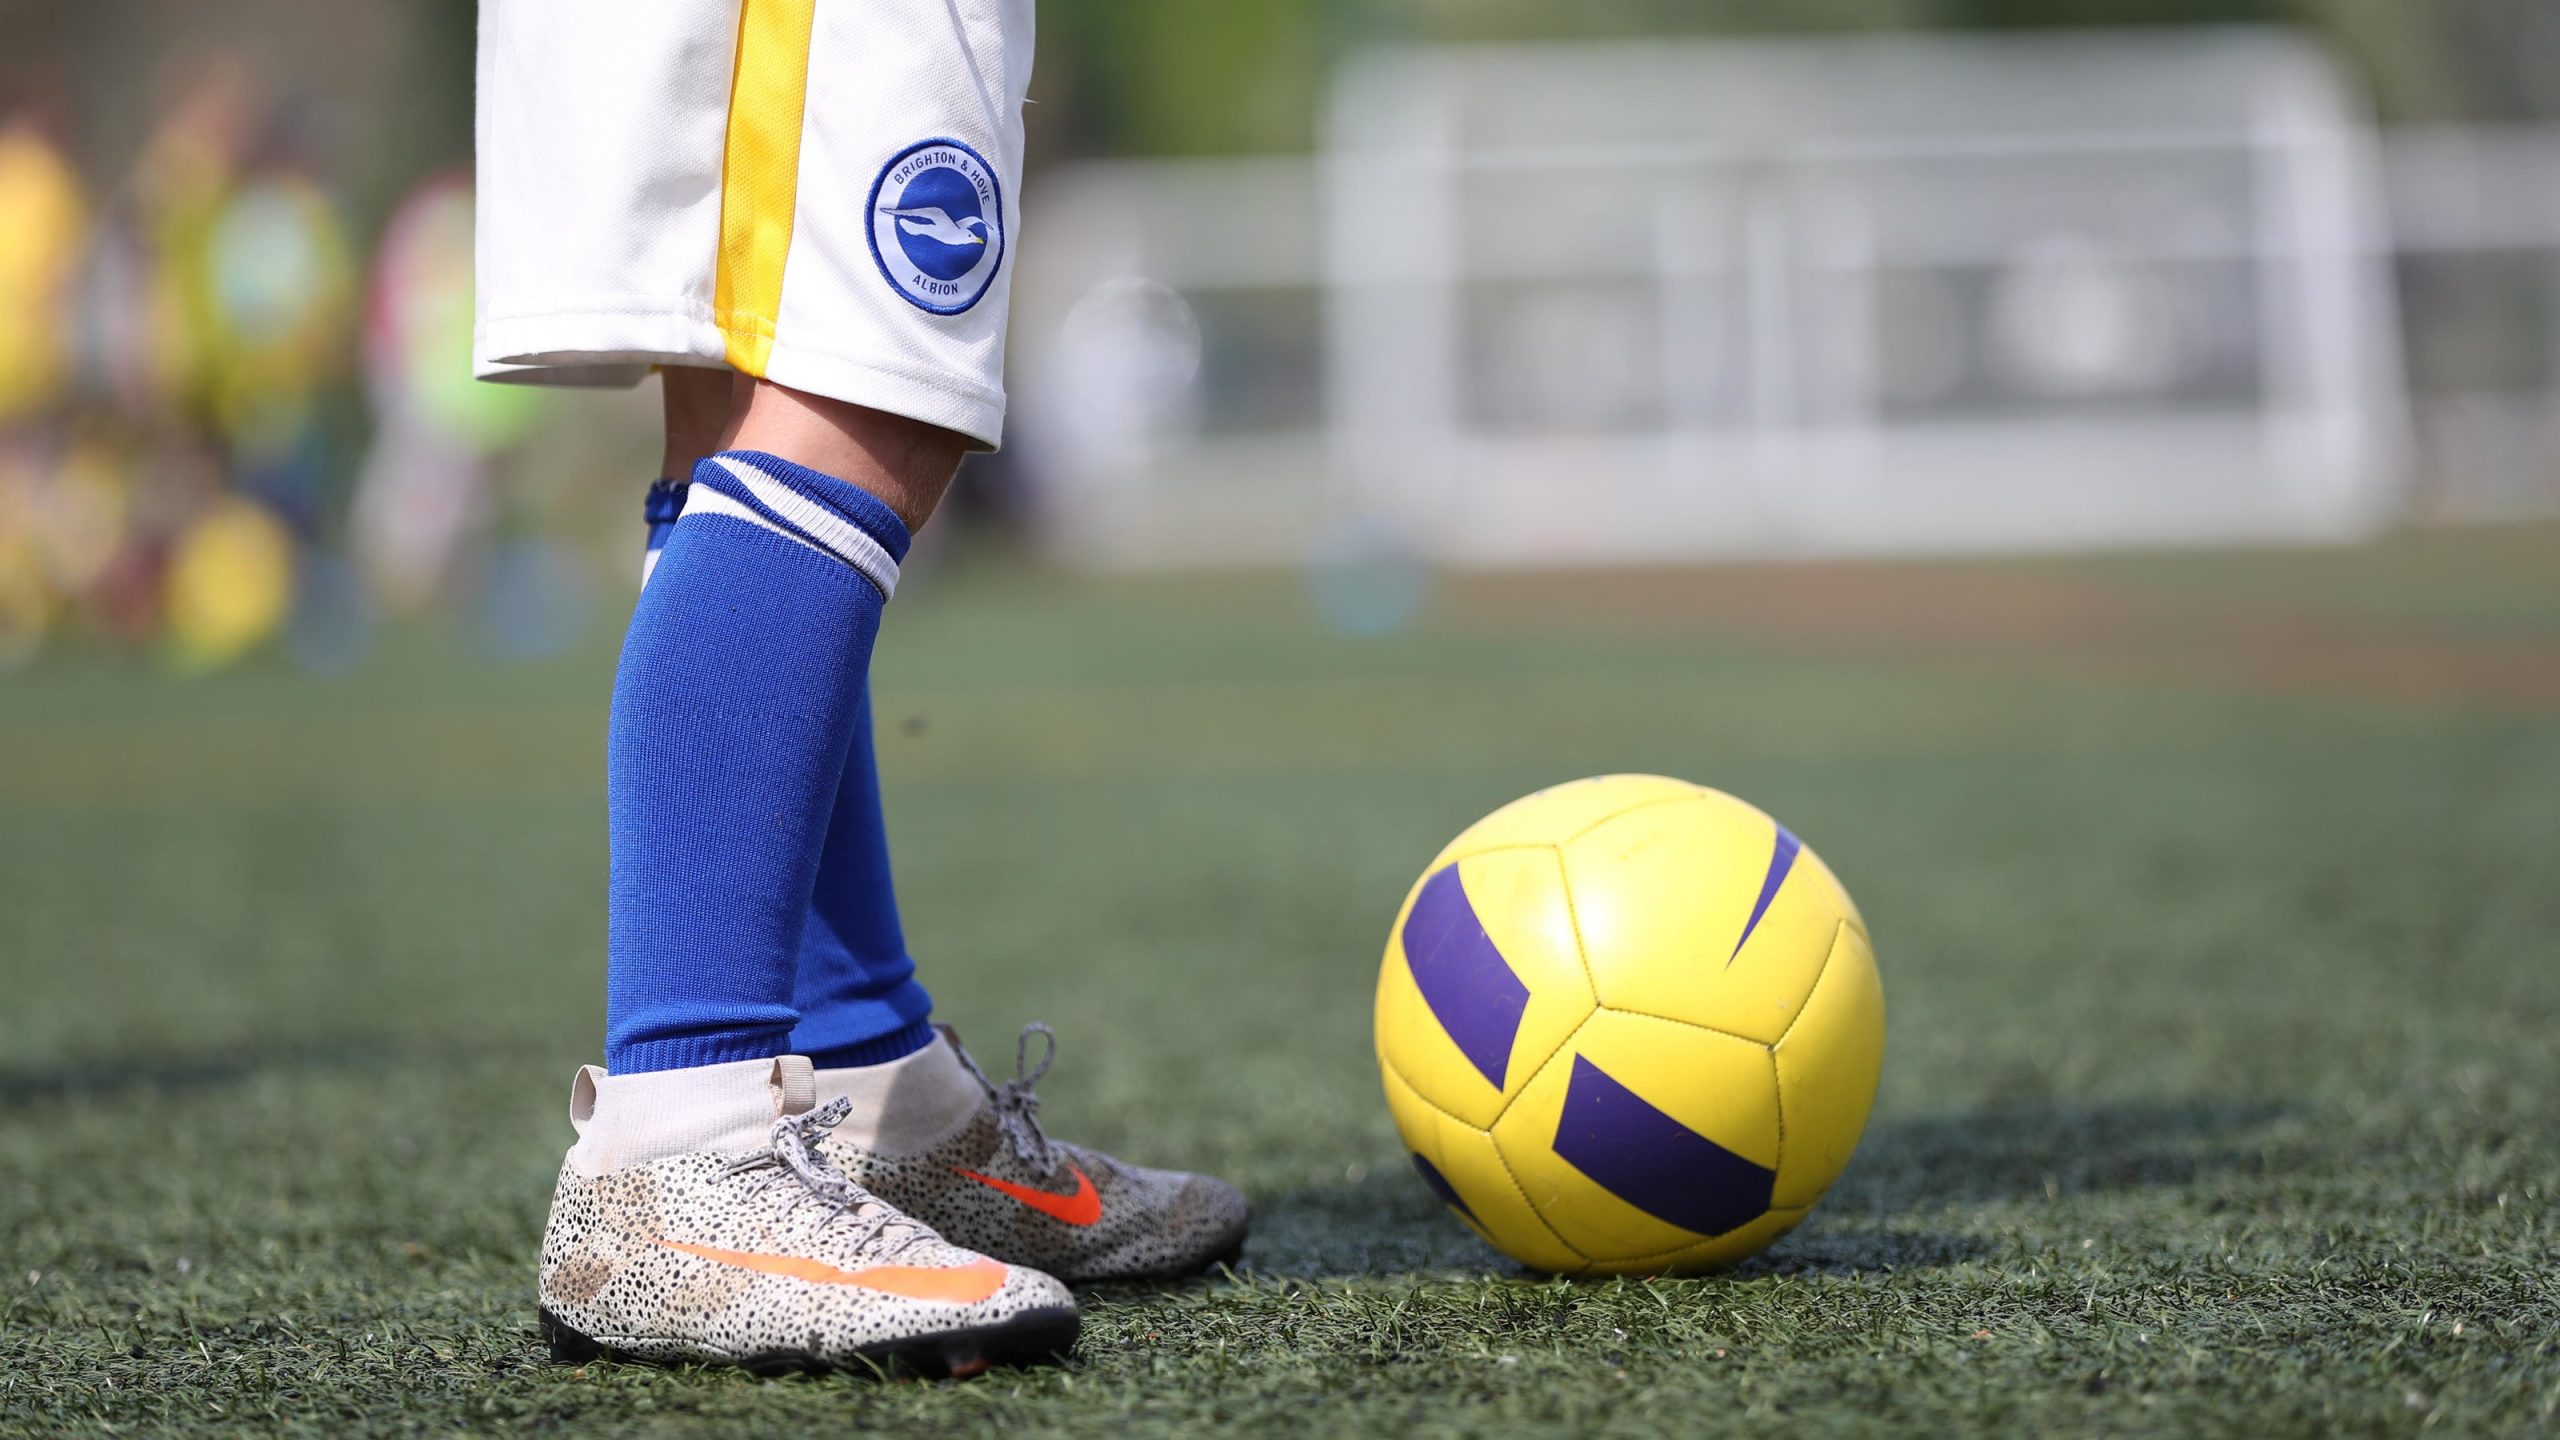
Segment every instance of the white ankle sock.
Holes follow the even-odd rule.
[[[851,1102],[851,1113],[834,1132],[857,1148],[888,1156],[912,1155],[931,1148],[960,1130],[986,1102],[986,1092],[962,1065],[947,1034],[938,1033],[932,1043],[898,1060],[870,1066],[819,1069],[815,1072],[817,1097],[821,1104],[842,1097]]]
[[[806,1056],[782,1057],[614,1076],[598,1066],[582,1066],[573,1084],[571,1118],[579,1137],[567,1159],[588,1177],[688,1152],[748,1153],[767,1146],[776,1117],[805,1113],[815,1105],[814,1071]]]

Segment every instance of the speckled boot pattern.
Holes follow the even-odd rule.
[[[908,1219],[885,1219],[877,1200],[853,1210],[814,1194],[775,1164],[743,1170],[732,1156],[685,1154],[593,1177],[563,1167],[543,1243],[538,1287],[547,1329],[569,1359],[599,1352],[648,1360],[727,1362],[763,1369],[898,1365],[930,1373],[969,1373],[990,1363],[1032,1363],[1071,1347],[1077,1326],[1074,1300],[1059,1282],[1033,1268],[1002,1263],[946,1242]]]
[[[1032,1086],[1049,1065],[1045,1059],[1006,1085],[987,1084],[990,1099],[958,1132],[918,1154],[891,1156],[867,1151],[835,1132],[819,1141],[828,1160],[851,1179],[958,1243],[1013,1263],[1036,1267],[1071,1283],[1177,1278],[1239,1258],[1251,1217],[1247,1202],[1235,1188],[1213,1177],[1136,1166],[1088,1149],[1047,1139],[1038,1129]],[[1015,1123],[1003,1123],[1009,1106]]]

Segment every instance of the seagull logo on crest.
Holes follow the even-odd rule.
[[[881,212],[894,218],[903,232],[947,245],[985,245],[990,228],[987,221],[978,216],[970,216],[956,221],[940,206],[923,206],[900,208],[883,206]]]

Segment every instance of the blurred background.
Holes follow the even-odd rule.
[[[2538,0],[1639,0],[1583,5],[1384,0],[1115,0],[1043,17],[1006,451],[973,466],[941,543],[1028,552],[1069,569],[1236,566],[1305,571],[1322,614],[1357,630],[1401,624],[1441,569],[1795,556],[2353,540],[2391,527],[2546,517],[2560,507],[2560,9]],[[99,652],[189,671],[257,659],[327,673],[359,664],[381,626],[436,616],[497,657],[554,654],[613,626],[633,591],[634,490],[650,476],[651,396],[549,395],[470,383],[470,7],[382,3],[7,0],[0,74],[0,666]]]

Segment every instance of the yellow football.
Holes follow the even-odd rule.
[[[1465,831],[1435,858],[1406,899],[1386,948],[1375,1003],[1375,1040],[1389,1108],[1423,1181],[1457,1216],[1499,1249],[1533,1268],[1562,1273],[1682,1273],[1728,1265],[1761,1250],[1799,1223],[1841,1172],[1859,1139],[1878,1084],[1885,1032],[1881,984],[1862,916],[1826,865],[1773,818],[1733,796],[1675,779],[1622,774],[1561,784],[1507,805]]]

